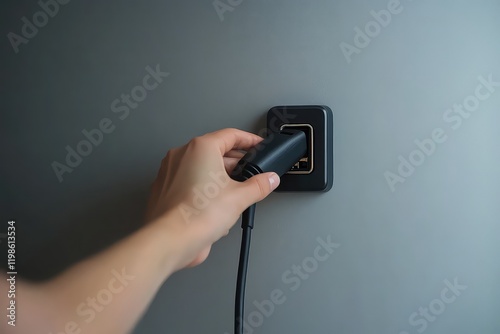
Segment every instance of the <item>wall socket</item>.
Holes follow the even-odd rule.
[[[322,105],[306,105],[302,106],[275,106],[268,111],[267,118],[267,123],[269,131],[278,133],[287,128],[301,130],[306,133],[308,149],[306,155],[297,162],[286,174],[282,176],[280,184],[276,191],[329,191],[333,185],[334,170],[333,165],[333,112],[329,107]]]

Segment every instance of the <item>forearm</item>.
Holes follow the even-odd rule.
[[[228,175],[242,156],[241,150],[249,149],[263,140],[258,136],[235,129],[225,129],[195,138],[185,145],[171,150],[163,160],[156,180],[153,186],[148,217],[159,217],[157,220],[119,243],[83,262],[77,264],[47,283],[41,284],[29,284],[19,281],[16,303],[19,307],[16,328],[7,327],[6,333],[99,334],[120,334],[130,332],[149,304],[162,283],[176,270],[202,263],[207,257],[214,242],[226,235],[244,209],[267,196],[279,185],[279,177],[274,173],[265,173],[257,175],[244,182],[237,182],[230,179]],[[217,192],[200,207],[198,191],[210,189]],[[0,280],[0,288],[6,287],[7,280]],[[1,323],[0,332],[4,332]]]
[[[166,224],[155,223],[143,228],[105,251],[77,264],[50,281],[35,288],[30,285],[26,286],[26,294],[19,294],[19,305],[25,303],[30,305],[31,312],[24,315],[20,314],[16,333],[31,333],[35,330],[42,333],[116,333],[120,334],[130,332],[146,309],[161,285],[178,267],[179,259],[179,236],[173,235]],[[39,320],[36,324],[33,320]]]

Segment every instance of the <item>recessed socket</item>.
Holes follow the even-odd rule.
[[[287,174],[309,174],[313,171],[314,167],[313,150],[314,141],[313,137],[314,131],[313,127],[309,124],[284,124],[280,127],[280,131],[287,129],[292,129],[299,130],[303,131],[306,135],[307,141],[307,151],[305,155],[293,166]]]

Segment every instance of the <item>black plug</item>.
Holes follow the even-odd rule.
[[[294,164],[298,162],[307,152],[307,141],[306,134],[302,131],[287,128],[278,133],[271,133],[260,143],[248,151],[242,159],[238,163],[231,174],[231,178],[237,181],[243,181],[257,174],[268,172],[276,172],[280,177],[290,170]]]

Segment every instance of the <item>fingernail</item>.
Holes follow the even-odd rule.
[[[275,173],[272,173],[269,178],[270,185],[272,190],[276,189],[279,186],[280,180],[279,176]]]

